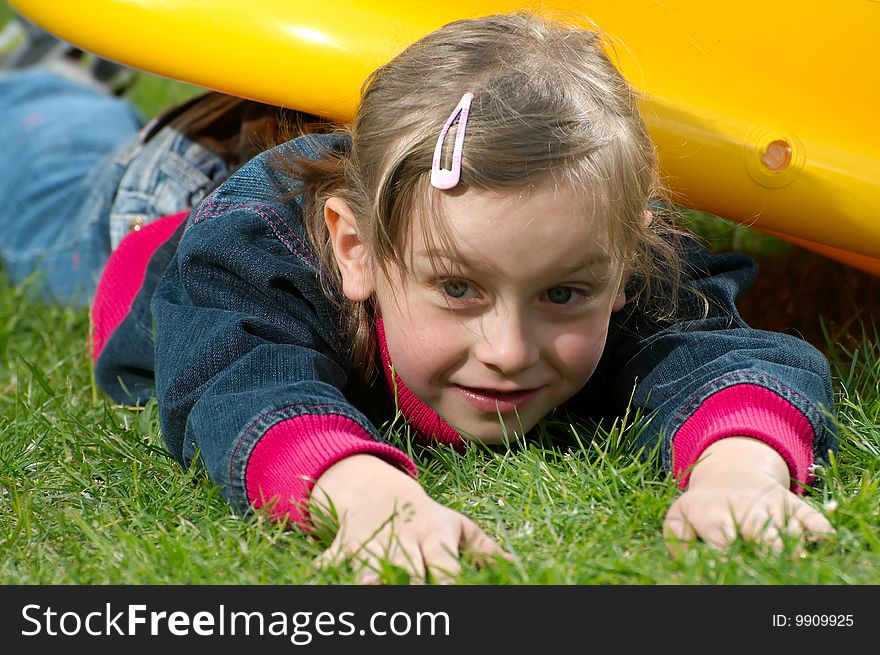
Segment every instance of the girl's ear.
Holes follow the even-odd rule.
[[[342,280],[342,290],[345,296],[354,302],[363,302],[370,298],[374,289],[372,272],[369,265],[368,250],[358,232],[356,218],[345,201],[335,195],[327,200],[324,207],[324,215],[336,261]]]
[[[629,273],[624,273],[618,287],[617,294],[614,300],[612,308],[612,312],[616,312],[622,310],[627,301],[625,289],[629,278]]]

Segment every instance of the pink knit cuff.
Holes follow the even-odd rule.
[[[257,509],[271,503],[270,515],[274,518],[288,517],[292,521],[305,527],[308,523],[307,500],[314,483],[330,466],[348,456],[363,453],[373,454],[413,476],[417,476],[417,467],[403,452],[389,445],[377,442],[355,421],[338,415],[314,415],[308,414],[285,420],[269,429],[258,442],[250,456],[246,470],[246,485],[249,502]]]
[[[126,317],[143,282],[150,258],[159,247],[170,238],[177,228],[188,217],[188,210],[160,218],[125,236],[110,256],[102,272],[91,308],[91,349],[93,360],[97,359],[112,333]]]
[[[376,328],[385,376],[392,394],[396,394],[398,407],[405,418],[420,435],[429,439],[433,438],[439,443],[453,446],[460,449],[464,447],[464,441],[459,433],[454,429],[407,387],[396,373],[392,374],[393,368],[385,338],[384,328],[381,318],[376,318]]]
[[[801,485],[812,481],[813,447],[814,431],[808,419],[799,409],[773,391],[757,385],[744,383],[727,387],[707,398],[692,416],[678,429],[673,441],[673,474],[680,479],[680,487],[684,489],[688,484],[690,469],[708,446],[719,439],[734,436],[750,437],[763,441],[778,451],[788,466],[792,481],[791,490],[800,494],[803,490]]]

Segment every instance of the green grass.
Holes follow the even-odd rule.
[[[291,584],[351,582],[354,576],[346,569],[317,570],[311,563],[327,543],[262,519],[235,516],[201,469],[182,470],[163,447],[154,403],[140,410],[113,405],[94,388],[86,349],[88,312],[47,305],[33,299],[29,285],[13,288],[0,272],[0,584]],[[828,513],[838,534],[799,558],[792,547],[777,555],[759,554],[752,545],[739,543],[725,554],[700,545],[678,556],[670,555],[661,537],[662,516],[679,491],[651,462],[642,462],[626,449],[634,420],[620,424],[608,433],[594,433],[574,424],[549,423],[530,446],[506,453],[473,447],[460,456],[443,449],[414,447],[401,429],[388,434],[389,441],[415,451],[424,486],[434,498],[472,517],[518,559],[486,568],[466,565],[459,580],[464,584],[871,584],[880,583],[880,512],[877,501],[880,482],[880,339],[875,326],[864,325],[861,338],[842,345],[829,337],[826,350],[832,362],[842,445],[837,459],[818,473],[820,482],[809,498]],[[711,216],[690,212],[690,221],[717,247],[745,247],[772,253],[787,246]],[[130,96],[148,115],[199,90],[142,74]],[[581,446],[569,450],[559,446],[553,437],[576,434]],[[397,572],[387,571],[385,582],[405,582]],[[8,7],[0,3],[0,25],[9,16]]]

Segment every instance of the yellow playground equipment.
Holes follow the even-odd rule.
[[[876,119],[880,98],[880,3],[873,0],[838,0],[834,5],[806,0],[742,0],[720,3],[691,0],[550,0],[526,5],[523,0],[339,0],[332,2],[277,0],[8,0],[16,10],[63,39],[102,56],[156,74],[243,97],[302,110],[340,121],[352,117],[365,76],[420,36],[451,20],[522,8],[582,16],[609,35],[611,55],[643,96],[641,108],[659,152],[666,181],[681,204],[735,220],[880,276],[880,129]]]

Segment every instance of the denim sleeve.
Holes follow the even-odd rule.
[[[244,513],[249,508],[245,475],[249,456],[262,435],[280,422],[306,414],[339,416],[352,420],[377,441],[381,439],[372,423],[346,399],[343,391],[347,377],[332,308],[317,282],[317,260],[302,236],[300,209],[295,200],[282,200],[290,182],[271,172],[264,156],[244,167],[193,210],[176,252],[153,294],[152,311],[156,327],[155,371],[157,396],[164,439],[172,454],[185,466],[199,457],[232,506]]]
[[[741,317],[734,303],[755,278],[756,265],[747,255],[736,253],[710,254],[692,239],[685,237],[686,281],[698,293],[680,292],[681,321],[661,323],[651,319],[636,307],[627,307],[613,318],[605,353],[583,396],[601,414],[621,415],[629,405],[639,409],[646,421],[639,433],[637,447],[649,451],[659,442],[660,463],[667,471],[672,469],[672,441],[679,429],[709,396],[735,384],[760,385],[788,401],[806,417],[813,430],[813,460],[827,460],[827,451],[837,448],[835,427],[829,413],[832,408],[832,392],[828,361],[818,350],[805,341],[789,334],[753,329]]]

